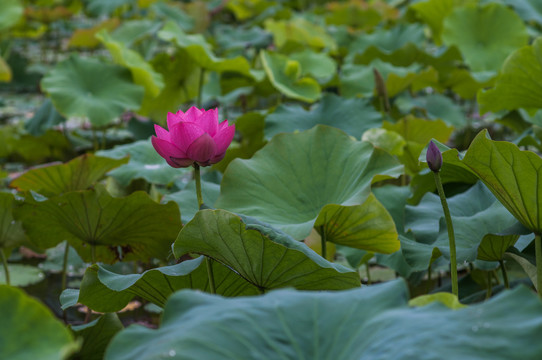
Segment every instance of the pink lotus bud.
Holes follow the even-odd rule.
[[[429,168],[434,172],[439,172],[441,168],[443,159],[442,160],[442,155],[438,147],[431,141],[428,147],[426,155],[426,160]]]
[[[201,166],[208,166],[218,162],[224,158],[226,150],[232,141],[235,131],[235,125],[229,125],[228,120],[218,123],[218,109],[206,110],[192,107],[185,113],[179,110],[176,114],[168,113],[167,120],[167,125],[169,132],[160,126],[155,125],[156,136],[151,137],[152,143],[155,149],[167,162],[171,166],[176,168],[185,167],[189,167],[195,163]]]

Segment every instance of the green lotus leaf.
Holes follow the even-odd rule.
[[[483,303],[455,310],[450,309],[438,303],[416,308],[407,306],[408,296],[404,281],[393,281],[387,283],[349,291],[328,293],[278,290],[260,297],[226,299],[192,291],[181,291],[172,296],[167,304],[160,329],[151,329],[141,326],[132,326],[115,337],[106,353],[105,360],[154,359],[157,355],[195,359],[239,359],[248,357],[266,359],[334,359],[338,360],[357,359],[414,359],[425,360],[442,358],[442,353],[451,358],[485,359],[490,352],[492,358],[501,360],[520,357],[529,360],[538,359],[542,346],[537,340],[542,327],[542,306],[534,293],[522,286],[503,293]],[[495,344],[499,344],[499,352],[495,351]]]
[[[341,3],[336,2],[327,5],[326,20],[326,24],[339,26],[342,25],[346,25],[351,28],[371,29],[379,24],[385,14],[381,14],[378,10],[384,12],[383,5],[381,2],[376,6],[371,6],[369,7],[362,3],[350,2]],[[389,10],[391,13],[394,9],[390,6]]]
[[[10,82],[12,78],[12,73],[11,69],[4,59],[0,56],[0,82]]]
[[[82,347],[76,355],[76,358],[88,360],[102,360],[107,346],[115,335],[124,328],[116,313],[109,313],[101,316],[97,319],[86,324],[70,327],[77,337],[83,339]]]
[[[478,249],[477,259],[487,261],[502,261],[507,250],[509,248],[515,244],[518,239],[520,235],[502,235],[488,234],[483,237],[481,244]]]
[[[179,210],[176,203],[158,204],[151,200],[146,193],[136,192],[125,198],[113,198],[101,187],[96,187],[96,190],[70,192],[43,202],[27,203],[18,210],[18,216],[32,241],[37,247],[50,248],[67,239],[85,262],[95,261],[112,262],[120,258],[126,261],[135,260],[146,260],[153,258],[166,259],[170,252],[170,246],[181,227]],[[92,247],[95,247],[95,260],[92,255]]]
[[[385,54],[390,54],[404,47],[408,44],[413,44],[417,46],[421,45],[425,39],[422,26],[418,24],[413,24],[407,25],[401,24],[390,29],[379,29],[369,34],[365,33],[360,33],[350,44],[347,59],[350,59],[358,54],[362,54],[367,51],[374,52],[374,49],[378,49]]]
[[[317,81],[308,77],[301,77],[302,72],[300,62],[290,59],[286,56],[281,54],[265,51],[261,51],[260,56],[261,62],[270,81],[275,88],[288,97],[299,100],[311,103],[319,99],[321,95],[321,90]]]
[[[265,22],[265,29],[273,34],[274,42],[278,48],[282,48],[288,46],[299,49],[299,45],[306,45],[315,49],[327,49],[333,52],[337,49],[337,45],[332,37],[328,34],[324,28],[308,20],[301,17],[296,17],[289,20],[279,20],[267,19]]]
[[[513,7],[518,14],[525,22],[534,21],[538,23],[538,24],[542,24],[542,3],[536,0],[503,0],[504,3],[508,5]]]
[[[322,258],[303,244],[296,241],[286,234],[251,219],[242,218],[232,213],[222,210],[201,210],[181,231],[173,246],[173,251],[176,257],[191,253],[196,253],[208,256],[232,269],[247,281],[263,291],[283,287],[292,287],[308,290],[333,290],[346,289],[361,286],[358,274],[342,266],[333,264]]]
[[[105,29],[109,31],[113,31],[117,27],[119,26],[120,20],[114,17],[115,18],[107,19],[95,25],[90,28],[80,29],[75,30],[70,38],[68,42],[68,47],[71,48],[96,48],[100,45],[100,40],[95,37],[95,36],[100,30]]]
[[[495,87],[478,93],[478,101],[480,105],[480,112],[484,113],[489,111],[510,110],[521,108],[530,109],[538,109],[542,108],[542,91],[538,79],[542,78],[542,38],[537,38],[532,45],[523,47],[513,52],[503,65],[499,75],[496,80]]]
[[[419,296],[412,299],[408,302],[409,306],[415,307],[419,307],[426,306],[434,302],[438,302],[449,308],[454,310],[459,309],[466,307],[466,305],[461,304],[458,299],[457,296],[450,293],[442,292],[437,293]]]
[[[133,77],[134,83],[144,87],[146,96],[152,98],[156,97],[164,87],[164,80],[162,74],[156,72],[150,64],[137,52],[128,48],[124,43],[117,41],[104,29],[100,31],[96,34],[96,38],[102,42],[112,55],[114,61],[118,64],[129,69],[131,72]]]
[[[39,359],[50,360],[65,359],[79,347],[74,341],[69,331],[51,312],[48,308],[37,300],[25,294],[25,292],[17,288],[4,285],[0,285],[0,315],[3,325],[0,331],[0,358],[14,360]]]
[[[5,0],[1,2],[0,9],[0,31],[3,31],[17,24],[23,15],[24,13],[24,7],[20,0]]]
[[[45,279],[45,275],[41,269],[31,265],[15,264],[10,263],[8,266],[10,281],[9,285],[13,286],[24,287],[31,285],[37,284]],[[0,284],[6,284],[5,278],[5,270],[2,266],[0,269]]]
[[[44,134],[48,130],[52,128],[56,125],[61,124],[67,120],[61,115],[58,112],[54,107],[50,99],[46,99],[42,104],[37,110],[32,118],[31,118],[25,122],[25,128],[31,135],[35,136],[39,136]]]
[[[265,11],[266,9],[275,5],[275,3],[273,2],[262,0],[253,0],[249,2],[242,0],[232,0],[227,2],[225,6],[228,10],[232,11],[238,21],[243,21],[258,15]]]
[[[456,128],[461,128],[465,126],[467,122],[463,111],[451,98],[438,94],[432,94],[425,96],[421,96],[413,98],[409,96],[402,96],[395,101],[395,105],[404,113],[411,113],[414,111],[418,110],[426,114],[427,117],[434,120],[441,119],[447,124]]]
[[[255,74],[251,70],[250,65],[246,58],[239,56],[232,58],[218,58],[213,52],[210,45],[201,34],[187,34],[176,24],[172,22],[168,22],[158,34],[161,39],[167,41],[172,41],[178,46],[186,51],[191,58],[203,68],[211,71],[224,72],[233,72],[241,74],[248,77],[254,78]]]
[[[356,98],[350,99],[346,99],[331,93],[324,93],[321,100],[317,103],[308,111],[298,105],[279,105],[274,112],[266,116],[265,121],[265,135],[268,139],[279,133],[309,130],[316,125],[320,124],[332,126],[340,129],[352,136],[359,139],[366,129],[380,127],[382,123],[382,116],[372,105],[368,100]]]
[[[330,56],[324,53],[318,53],[312,50],[306,49],[303,51],[293,53],[289,55],[289,58],[298,62],[299,62],[301,69],[301,76],[311,76],[323,83],[328,81],[337,73],[337,64]]]
[[[135,43],[149,35],[156,33],[160,29],[163,24],[159,21],[155,21],[147,19],[140,20],[124,20],[120,26],[114,29],[111,29],[111,37],[116,41],[124,44],[125,46],[130,47]]]
[[[442,35],[444,19],[452,12],[455,6],[462,2],[461,0],[428,0],[414,3],[409,6],[415,13],[417,17],[427,24],[430,28],[433,36],[433,41],[438,45],[442,45],[441,35]]]
[[[109,171],[128,162],[128,158],[123,158],[118,160],[96,156],[92,154],[85,154],[76,158],[65,164],[47,166],[29,170],[11,182],[10,186],[16,188],[20,191],[33,191],[48,197],[62,194],[67,192],[88,189],[104,176]]]
[[[542,232],[542,202],[537,201],[542,195],[542,177],[539,173],[542,169],[542,159],[536,154],[530,151],[521,151],[516,145],[509,142],[490,140],[487,135],[487,130],[483,130],[476,136],[463,159],[462,164],[469,168],[491,191],[500,202],[526,227],[532,231],[538,233]]]
[[[138,113],[151,117],[154,121],[165,126],[168,112],[173,111],[181,104],[189,101],[197,96],[199,86],[200,68],[196,62],[192,59],[184,49],[179,49],[172,56],[165,53],[160,53],[151,61],[152,67],[161,74],[165,81],[165,85],[161,92],[155,98],[144,97],[141,107]],[[183,68],[183,72],[178,70]]]
[[[178,264],[148,270],[141,274],[133,274],[123,275],[114,273],[98,265],[94,265],[88,268],[84,276],[79,291],[70,289],[62,294],[62,305],[64,309],[79,303],[83,304],[96,311],[103,312],[116,312],[122,310],[136,295],[163,308],[168,297],[174,292],[181,289],[191,289],[209,292],[207,268],[203,257],[191,260],[186,260]],[[259,293],[258,289],[231,270],[217,262],[212,262],[216,293],[225,296],[255,295]]]
[[[366,201],[362,205],[348,206],[332,205],[332,204],[324,206],[313,225],[320,235],[324,234],[327,241],[337,244],[379,253],[392,253],[400,249],[400,244],[394,222],[387,210],[376,198],[373,194],[370,194]]]
[[[221,185],[221,193],[214,206],[255,217],[287,233],[297,239],[303,239],[309,235],[316,219],[324,206],[334,204],[347,206],[362,204],[370,193],[370,184],[379,180],[400,175],[402,168],[393,157],[382,150],[374,149],[370,143],[356,141],[340,130],[330,127],[319,125],[310,130],[294,134],[278,134],[249,160],[234,160],[226,169]]]
[[[449,46],[454,45],[458,47],[462,53],[466,64],[475,72],[489,71],[496,73],[511,52],[527,44],[528,40],[528,35],[526,27],[521,19],[514,11],[503,5],[494,3],[483,6],[469,5],[456,8],[444,19],[442,37],[445,44]]]
[[[382,149],[393,155],[402,155],[404,152],[404,147],[406,146],[406,142],[401,135],[394,131],[388,130],[381,128],[371,128],[363,133],[362,137],[362,141],[366,141],[371,143],[374,147]]]
[[[67,59],[60,62],[41,80],[42,89],[49,94],[56,109],[64,116],[87,117],[93,125],[100,126],[108,124],[123,112],[127,110],[137,110],[140,106],[144,91],[142,87],[132,83],[132,77],[128,70],[116,65],[107,64],[93,58],[82,58],[76,55],[72,55]]]
[[[117,146],[109,150],[104,150],[96,152],[97,156],[115,159],[123,159],[129,156],[130,160],[125,164],[107,173],[114,178],[123,186],[128,186],[133,179],[144,179],[150,183],[159,184],[168,184],[172,182],[177,178],[188,171],[187,169],[176,169],[169,166],[153,147],[150,140],[141,140],[129,144]]]
[[[15,219],[13,213],[17,206],[15,198],[13,194],[4,192],[0,192],[0,251],[3,251],[7,253],[12,249],[23,244],[28,240],[22,227],[21,222]]]
[[[376,59],[367,65],[346,64],[342,67],[340,75],[340,90],[343,97],[355,97],[360,95],[366,97],[372,96],[375,88],[375,83],[373,69],[377,69],[385,81],[388,96],[393,97],[411,86],[415,90],[425,87],[430,83],[436,83],[438,76],[434,69],[423,70],[419,64],[414,63],[407,67],[398,67],[385,63],[378,59]]]
[[[256,49],[260,49],[265,48],[272,43],[272,38],[270,34],[258,26],[244,27],[240,27],[236,25],[231,25],[221,24],[216,26],[216,33],[214,34],[218,47],[230,54],[242,54],[248,47],[252,47]]]
[[[195,181],[190,181],[182,190],[177,192],[168,194],[164,196],[163,201],[173,201],[177,203],[181,212],[181,218],[183,223],[187,223],[192,219],[199,209],[196,191]],[[220,185],[215,183],[202,180],[201,185],[202,195],[204,203],[211,207],[214,204],[220,193]]]
[[[132,4],[132,0],[84,0],[85,10],[89,13],[94,16],[109,15],[119,8],[126,5]]]
[[[478,248],[486,235],[491,234],[502,234],[517,224],[517,220],[503,207],[485,186],[479,182],[466,192],[449,198],[448,202],[454,228],[458,263],[465,261],[474,261],[477,256]],[[448,260],[449,256],[448,234],[442,220],[443,216],[442,206],[438,195],[427,193],[417,206],[407,206],[405,212],[405,230],[412,231],[418,243],[429,245],[419,249],[410,247],[408,245],[416,247],[415,243],[406,245],[402,242],[402,248],[408,262],[414,266],[417,262],[409,259],[410,252],[422,251],[425,255],[425,263],[420,266],[426,269],[436,247]]]

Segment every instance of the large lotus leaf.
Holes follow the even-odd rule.
[[[263,291],[283,287],[292,287],[308,290],[334,290],[345,289],[361,286],[358,274],[344,267],[330,263],[311,250],[304,244],[294,240],[289,236],[266,225],[260,224],[252,219],[242,218],[232,213],[222,210],[201,210],[181,231],[173,246],[173,251],[176,257],[189,253],[196,253],[208,256],[232,269],[246,280]]]
[[[527,44],[528,40],[528,35],[526,27],[520,17],[512,10],[502,4],[488,4],[482,7],[474,5],[455,8],[444,20],[442,38],[447,46],[456,45],[462,53],[466,63],[472,71],[478,72],[485,71],[492,71],[496,73],[511,52]]]
[[[337,45],[332,37],[328,34],[324,28],[313,22],[300,17],[296,17],[289,20],[282,20],[276,21],[272,19],[265,20],[265,29],[273,34],[274,42],[277,47],[281,48],[290,45],[295,48],[299,48],[299,45],[306,45],[316,49],[327,49],[331,51],[336,51]]]
[[[78,29],[74,31],[68,42],[68,47],[74,47],[95,48],[100,45],[100,41],[95,36],[99,31],[105,29],[109,31],[113,31],[117,27],[119,26],[120,20],[117,18],[110,18],[112,19],[107,19],[100,23],[90,28],[86,29]]]
[[[204,257],[191,260],[187,260],[175,265],[148,270],[141,274],[122,275],[111,272],[98,265],[94,265],[88,268],[83,278],[79,291],[71,289],[64,293],[62,297],[64,308],[80,303],[85,305],[96,311],[103,312],[116,312],[122,309],[136,296],[162,307],[164,306],[168,297],[174,292],[181,289],[191,289],[209,292],[208,275]],[[255,295],[259,293],[259,290],[230,269],[217,262],[212,262],[216,293],[225,296]]]
[[[489,234],[498,235],[506,232],[517,224],[516,220],[495,198],[488,189],[479,182],[466,192],[449,198],[448,202],[454,228],[458,263],[476,260],[478,248],[484,237]],[[448,235],[442,220],[443,214],[440,198],[436,194],[428,193],[417,206],[407,206],[405,216],[405,229],[413,232],[417,242],[427,245],[423,251],[428,264],[436,247],[447,259],[449,256]],[[408,263],[415,263],[410,261],[408,255],[406,255]],[[405,254],[405,246],[402,250]]]
[[[0,82],[10,82],[12,78],[12,72],[10,67],[9,66],[2,57],[1,55],[0,58]]]
[[[133,2],[130,0],[84,0],[86,12],[87,10],[91,15],[95,16],[108,15],[117,9],[125,5],[131,4]]]
[[[415,63],[407,67],[398,67],[385,63],[377,58],[368,65],[347,64],[342,67],[340,75],[340,87],[341,95],[348,97],[364,96],[368,97],[372,96],[375,88],[374,74],[373,69],[377,69],[385,81],[388,96],[392,97],[410,87],[414,90],[420,89],[431,83],[436,83],[438,76],[434,69],[430,68],[422,71],[420,65]]]
[[[522,151],[514,144],[504,141],[495,141],[488,139],[487,130],[483,130],[476,136],[463,159],[462,163],[478,176],[504,206],[526,227],[534,232],[542,233],[542,201],[538,201],[542,194],[542,177],[540,173],[542,169],[542,159],[536,154],[530,151]]]
[[[41,81],[42,88],[49,94],[56,109],[66,117],[74,116],[87,117],[93,125],[100,126],[108,124],[123,112],[127,110],[135,110],[139,108],[143,97],[144,89],[132,83],[132,77],[129,71],[119,66],[105,63],[93,58],[83,58],[73,54],[67,59],[57,64]]]
[[[255,217],[284,231],[297,239],[303,239],[308,236],[318,215],[324,206],[329,204],[352,205],[360,205],[368,196],[371,183],[381,179],[400,175],[403,167],[383,150],[374,149],[370,143],[357,141],[338,129],[319,125],[302,133],[276,135],[268,144],[248,160],[234,160],[226,169],[221,185],[221,193],[214,206]]]
[[[161,74],[165,81],[165,85],[162,91],[154,98],[144,97],[139,113],[150,117],[156,122],[163,125],[166,124],[167,113],[177,108],[181,104],[189,101],[197,96],[199,87],[200,68],[196,62],[192,59],[184,49],[179,49],[173,56],[166,53],[160,53],[151,61],[152,67]],[[183,72],[178,70],[183,68]]]
[[[36,111],[33,117],[29,119],[25,122],[25,128],[31,135],[35,136],[39,136],[44,134],[48,130],[61,123],[67,120],[61,115],[58,112],[54,107],[50,99],[46,99],[42,104]]]
[[[110,52],[113,58],[116,63],[129,69],[131,72],[135,83],[144,87],[146,96],[152,98],[156,97],[164,87],[164,80],[162,74],[156,72],[150,64],[137,52],[128,48],[126,45],[113,39],[105,28],[96,34],[96,38],[102,42]]]
[[[372,105],[368,100],[356,98],[346,99],[331,93],[324,93],[321,100],[317,103],[308,111],[298,105],[281,105],[275,109],[275,111],[267,116],[265,120],[265,132],[266,138],[270,138],[279,133],[299,131],[307,130],[319,124],[332,126],[340,129],[352,136],[359,139],[366,129],[381,127],[382,121],[382,116]]]
[[[265,51],[260,51],[260,57],[263,66],[270,81],[276,89],[288,97],[299,100],[311,103],[317,100],[321,95],[321,90],[317,81],[312,78],[306,77],[301,77],[302,71],[301,66],[299,62],[291,59],[284,55]]]
[[[337,64],[330,56],[324,53],[318,53],[312,50],[306,49],[303,51],[294,53],[289,55],[289,58],[298,62],[299,62],[301,69],[301,76],[311,76],[317,79],[321,82],[324,83],[330,80],[337,72]]]
[[[24,11],[24,7],[20,0],[3,0],[0,5],[0,31],[3,31],[17,24],[23,15]]]
[[[71,327],[72,330],[78,338],[83,340],[82,347],[75,357],[75,358],[88,360],[102,360],[107,346],[115,335],[124,328],[116,313],[107,313],[95,320],[86,324]]]
[[[531,46],[525,46],[511,54],[504,64],[493,88],[478,94],[478,99],[480,106],[480,112],[484,113],[489,111],[510,110],[521,108],[542,108],[542,90],[539,79],[542,79],[542,38],[537,38]]]
[[[141,140],[130,144],[116,146],[112,149],[99,151],[95,155],[116,159],[122,159],[129,155],[130,159],[129,162],[109,172],[109,175],[116,179],[122,186],[127,186],[133,179],[144,179],[150,183],[167,185],[189,170],[185,169],[176,169],[169,166],[153,147],[150,140]]]
[[[128,158],[118,159],[119,160],[96,156],[92,154],[85,154],[76,158],[65,164],[53,165],[32,169],[24,173],[11,182],[10,186],[16,188],[20,191],[33,191],[48,197],[78,190],[85,190],[93,185],[104,176],[109,171],[128,162]]]
[[[20,221],[14,219],[13,212],[17,205],[13,194],[4,192],[0,192],[0,251],[8,251],[16,247],[21,245],[27,241],[25,233],[20,222]]]
[[[196,191],[195,181],[191,181],[180,191],[168,194],[164,196],[163,201],[175,201],[178,205],[181,212],[181,219],[183,223],[187,223],[192,219],[199,209]],[[214,204],[220,193],[220,185],[215,183],[202,180],[201,185],[202,195],[204,203],[211,207]]]
[[[437,93],[425,96],[419,96],[414,98],[409,96],[402,96],[395,101],[395,105],[404,113],[412,112],[418,110],[424,113],[429,118],[434,120],[439,119],[444,120],[447,124],[456,128],[460,128],[466,125],[466,119],[463,110],[450,98]]]
[[[413,3],[408,7],[413,10],[419,18],[423,21],[430,27],[433,37],[434,42],[438,45],[441,45],[441,37],[444,19],[451,13],[455,5],[461,1],[456,0],[429,0]]]
[[[168,22],[159,33],[158,36],[165,41],[172,41],[181,48],[185,49],[191,58],[203,68],[213,71],[222,72],[235,72],[250,77],[254,77],[247,59],[241,56],[233,58],[218,58],[213,52],[210,45],[201,34],[187,34],[176,24],[172,22]]]
[[[153,257],[165,259],[170,255],[170,246],[181,227],[179,210],[175,203],[157,204],[144,192],[136,192],[125,198],[113,198],[101,186],[93,190],[72,192],[40,202],[27,203],[20,209],[18,215],[33,242],[41,248],[50,248],[67,239],[86,263],[92,261],[92,244],[95,248],[95,261],[112,262],[120,258],[127,261],[134,260],[147,260]]]
[[[48,308],[37,300],[27,295],[20,289],[0,284],[0,318],[2,318],[2,326],[0,330],[0,358],[14,360],[40,359],[47,360],[65,359],[78,348],[69,331],[51,312]]]
[[[259,49],[265,48],[272,43],[272,38],[270,34],[258,26],[244,27],[240,27],[236,25],[219,25],[217,24],[214,36],[218,46],[223,50],[229,53],[241,54],[249,47]]]
[[[405,25],[401,24],[390,29],[383,29],[377,30],[370,34],[360,33],[349,45],[348,59],[358,54],[362,54],[366,51],[374,51],[372,48],[378,49],[384,53],[391,53],[402,48],[408,44],[421,45],[425,39],[422,26],[418,24]]]
[[[106,353],[105,360],[152,359],[161,356],[176,359],[239,359],[248,357],[262,359],[334,359],[338,360],[409,359],[429,360],[442,358],[443,354],[448,358],[484,359],[489,357],[501,360],[513,358],[532,360],[538,359],[542,348],[537,336],[542,329],[542,306],[534,294],[524,286],[505,292],[481,304],[453,310],[437,302],[414,308],[407,306],[408,296],[405,284],[399,280],[360,289],[330,293],[283,290],[274,291],[261,297],[227,299],[191,291],[181,291],[172,296],[166,307],[160,329],[154,330],[139,326],[133,326],[121,332],[112,342]]]
[[[397,233],[393,219],[382,204],[378,201],[374,195],[370,194],[366,201],[361,205],[349,206],[331,205],[327,205],[323,208],[315,222],[314,226],[320,234],[324,233],[327,241],[337,244],[369,251],[389,254],[399,250],[400,246]]]

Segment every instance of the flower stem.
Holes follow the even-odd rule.
[[[198,164],[194,164],[194,177],[196,185],[196,192],[198,204],[198,209],[201,209],[203,202],[201,187],[201,182],[200,167]]]
[[[216,290],[215,286],[213,268],[212,270],[213,259],[206,257],[206,264],[208,275],[209,281],[209,285],[211,294],[216,294]]]
[[[10,285],[10,280],[9,269],[7,259],[2,249],[0,249],[0,254],[2,261],[4,269],[5,275],[6,284],[9,285]]]
[[[62,279],[62,291],[66,289],[67,285],[67,269],[68,263],[69,247],[70,249],[69,244],[67,240],[65,243],[65,248],[63,260]]]
[[[536,257],[537,277],[537,291],[539,295],[540,298],[542,298],[542,242],[541,235],[537,233],[535,233],[535,253]]]
[[[327,253],[327,243],[325,230],[323,224],[321,227],[320,225],[321,244],[321,256],[325,259],[326,259]]]
[[[448,234],[449,241],[451,268],[450,268],[452,287],[452,293],[458,297],[458,285],[457,270],[456,251],[455,238],[452,220],[447,202],[440,177],[439,172],[433,172],[437,188],[441,201],[445,217]]]
[[[499,263],[500,265],[503,278],[504,285],[506,289],[509,289],[509,282],[505,265],[503,260],[499,260]]]

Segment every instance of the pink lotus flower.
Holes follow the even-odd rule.
[[[152,136],[152,143],[155,149],[167,162],[171,166],[177,168],[184,167],[188,167],[194,164],[202,166],[207,166],[219,162],[225,156],[226,150],[232,141],[235,131],[235,125],[229,125],[228,120],[218,123],[218,109],[206,110],[192,107],[185,113],[179,110],[176,114],[168,113],[167,120],[167,125],[169,132],[160,126],[155,125],[156,136]]]

